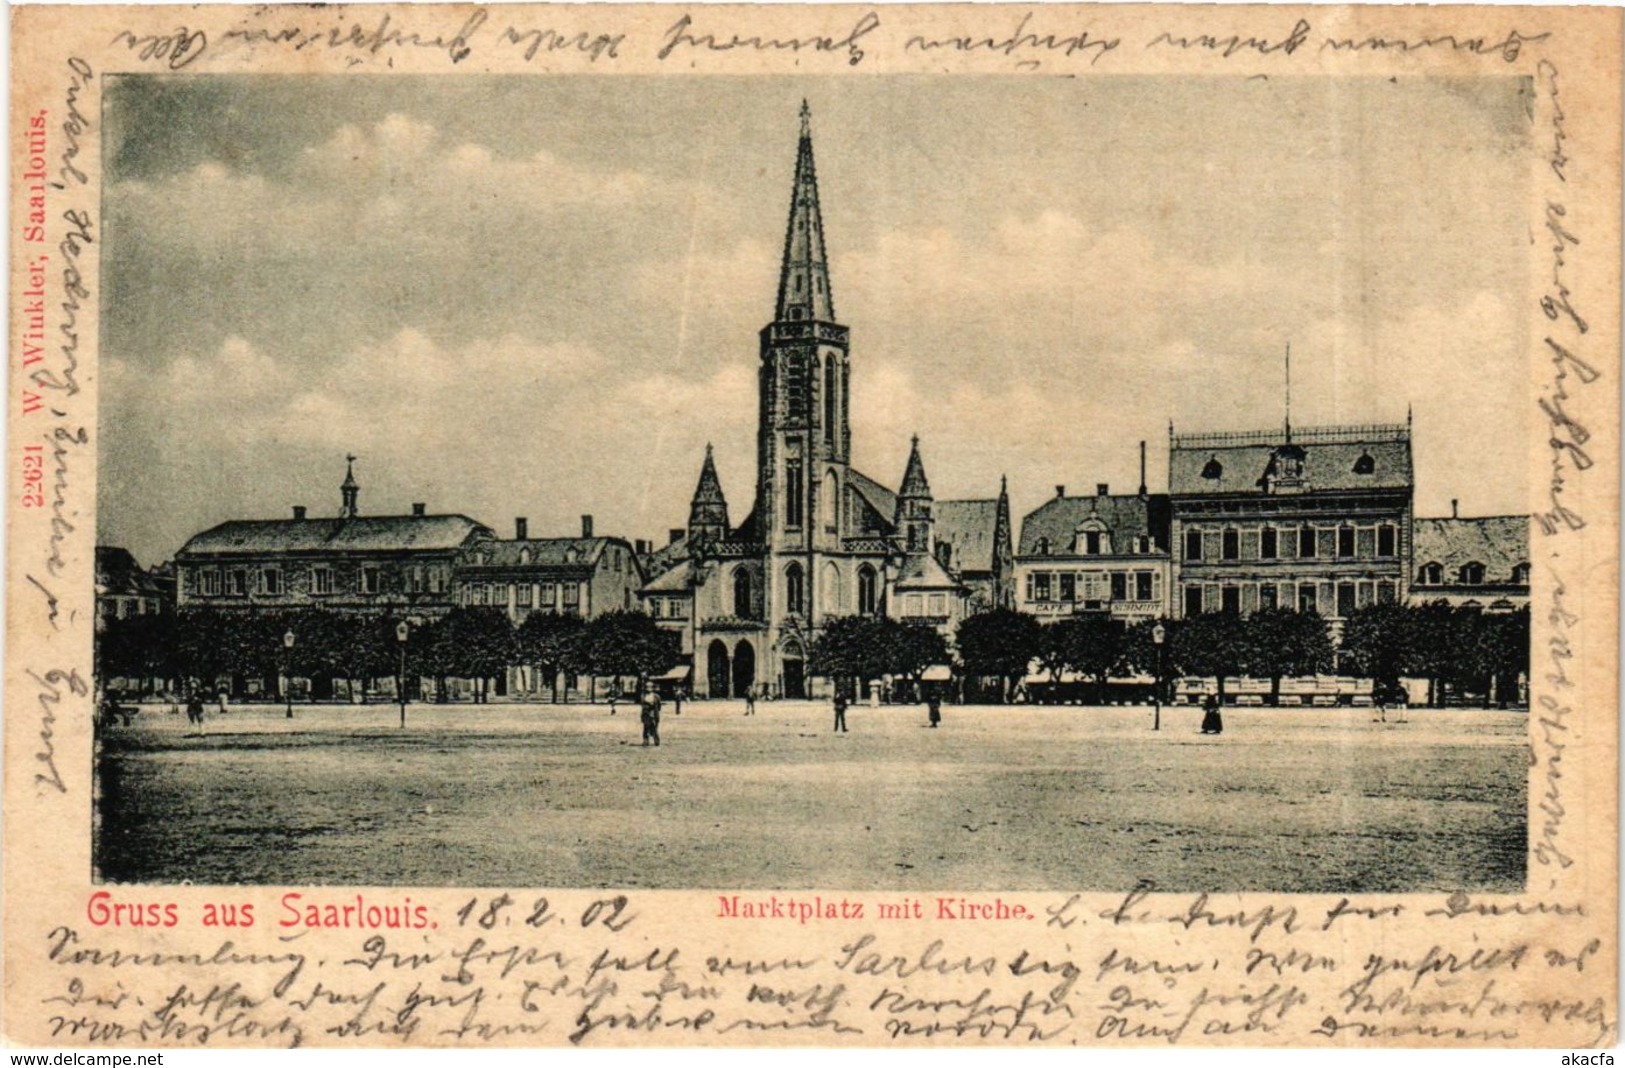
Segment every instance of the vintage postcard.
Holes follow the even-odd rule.
[[[1617,1042],[1617,795],[1621,12],[1597,7],[418,6],[18,8],[12,16],[5,758],[4,1039],[63,1048],[676,1046],[1597,1047]]]

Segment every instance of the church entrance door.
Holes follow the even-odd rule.
[[[726,645],[719,639],[711,641],[707,654],[707,677],[708,683],[707,696],[714,699],[729,697],[730,666]]]
[[[804,699],[806,695],[804,668],[804,661],[800,659],[787,659],[783,661],[784,698],[789,699]]]
[[[741,640],[736,648],[733,660],[733,696],[744,697],[756,682],[755,650],[747,641]]]

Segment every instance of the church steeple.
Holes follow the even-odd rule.
[[[919,439],[916,434],[911,441],[911,451],[898,494],[895,524],[899,533],[903,538],[906,552],[932,552],[932,496],[919,451]]]
[[[804,99],[801,110],[801,129],[775,319],[779,321],[810,320],[831,323],[836,322],[828,272],[810,128],[810,108]]]
[[[708,443],[699,479],[692,499],[688,528],[688,538],[691,543],[702,537],[717,540],[725,539],[730,528],[727,505],[714,464],[712,446]]]
[[[341,486],[341,497],[342,501],[340,518],[354,518],[358,516],[358,500],[359,486],[354,477],[353,470],[353,464],[357,457],[350,453],[347,457],[347,469],[346,476]]]

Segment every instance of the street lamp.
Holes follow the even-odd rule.
[[[1160,620],[1154,624],[1151,632],[1152,640],[1156,650],[1157,663],[1154,684],[1154,718],[1153,731],[1160,731],[1160,713],[1162,700],[1163,660],[1163,651],[1166,634],[1166,628]]]
[[[283,635],[284,657],[284,677],[283,682],[286,704],[286,718],[293,719],[293,713],[291,703],[291,658],[296,639],[295,633],[291,629]]]
[[[406,669],[405,665],[406,647],[409,635],[409,624],[403,620],[397,624],[396,634],[399,650],[399,659],[400,669],[397,683],[397,687],[400,710],[400,728],[404,729],[406,722]]]

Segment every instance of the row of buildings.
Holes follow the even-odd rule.
[[[1067,495],[1062,485],[1013,532],[1007,485],[980,499],[937,500],[916,437],[896,488],[851,466],[850,330],[836,318],[808,116],[804,104],[777,297],[758,344],[757,470],[752,505],[736,522],[707,446],[686,520],[661,545],[597,535],[584,515],[579,536],[530,538],[525,518],[516,519],[511,538],[460,514],[362,515],[351,456],[335,517],[313,517],[298,506],[287,519],[229,521],[191,537],[172,562],[173,604],[236,609],[314,605],[433,618],[461,605],[500,608],[516,622],[535,612],[588,617],[638,608],[681,636],[685,673],[698,696],[737,696],[758,685],[792,698],[811,691],[806,664],[813,640],[833,617],[877,614],[952,633],[967,614],[1011,607],[1046,618],[1095,611],[1128,621],[1280,606],[1316,611],[1337,623],[1364,604],[1441,599],[1500,611],[1527,602],[1528,518],[1415,518],[1410,425],[1299,428],[1215,434],[1170,434],[1168,492],[1148,493],[1141,442],[1141,483],[1134,494]],[[105,614],[125,614],[131,598],[114,591],[133,582],[128,568],[102,576]]]

